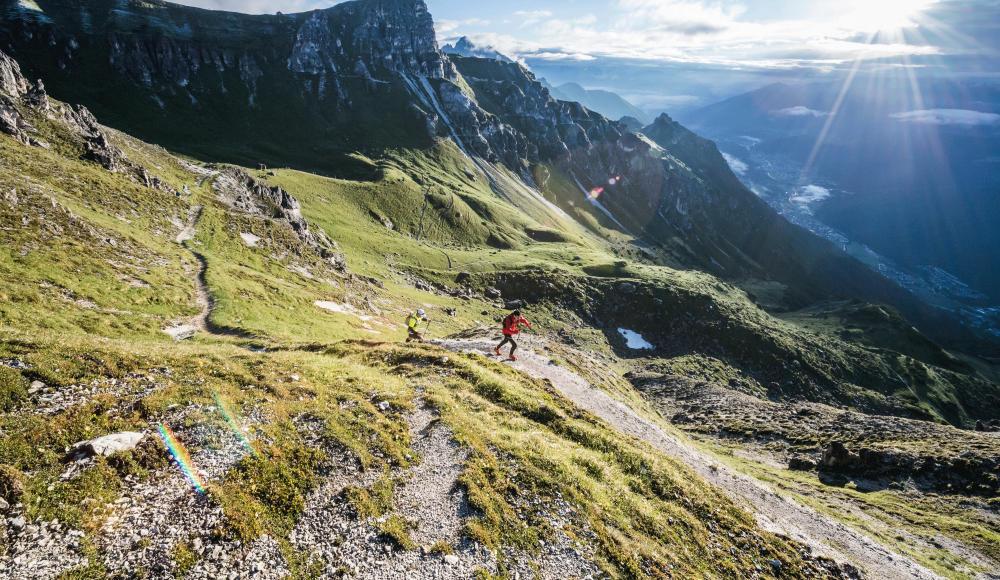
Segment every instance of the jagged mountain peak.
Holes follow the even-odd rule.
[[[465,35],[456,41],[454,45],[448,44],[441,47],[442,52],[449,54],[456,54],[462,56],[484,58],[499,60],[504,62],[513,63],[513,60],[496,50],[491,45],[481,46],[476,44]]]

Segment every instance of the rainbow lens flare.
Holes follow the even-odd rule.
[[[227,407],[223,402],[216,391],[214,394],[215,401],[223,416],[226,422],[237,436],[243,445],[252,453],[256,456],[260,456],[258,454],[244,434],[244,433],[239,424]]]
[[[158,426],[160,435],[172,456],[186,478],[190,481],[192,485],[198,493],[204,493],[204,483],[201,476],[197,471],[187,450],[168,426],[162,423]]]

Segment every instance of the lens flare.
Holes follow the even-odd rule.
[[[172,456],[184,475],[190,482],[198,493],[204,493],[204,482],[194,466],[193,462],[187,450],[168,426],[162,423],[158,426],[160,435]]]
[[[596,199],[604,190],[603,188],[597,187],[599,188],[595,188],[590,191],[590,197],[594,199]]]
[[[226,422],[237,436],[243,445],[252,453],[256,456],[258,456],[258,454],[244,434],[240,426],[228,408],[219,397],[218,392],[214,392],[214,396],[216,403]]]

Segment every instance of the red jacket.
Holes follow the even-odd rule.
[[[519,326],[521,323],[525,324],[528,328],[532,328],[530,324],[524,317],[516,317],[512,314],[503,320],[503,334],[508,335],[515,335],[519,334]]]

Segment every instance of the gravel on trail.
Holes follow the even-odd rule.
[[[430,340],[429,342],[455,352],[473,350],[487,357],[502,360],[534,378],[546,379],[569,400],[600,417],[622,432],[645,440],[655,447],[681,460],[700,476],[723,489],[738,502],[754,513],[763,529],[786,535],[811,547],[815,553],[862,566],[870,577],[888,580],[905,579],[938,580],[942,577],[853,529],[779,494],[763,483],[720,465],[709,457],[663,430],[656,424],[642,417],[627,405],[614,399],[603,391],[593,387],[581,376],[528,348],[519,349],[517,361],[504,360],[493,353],[494,341],[479,339]]]

